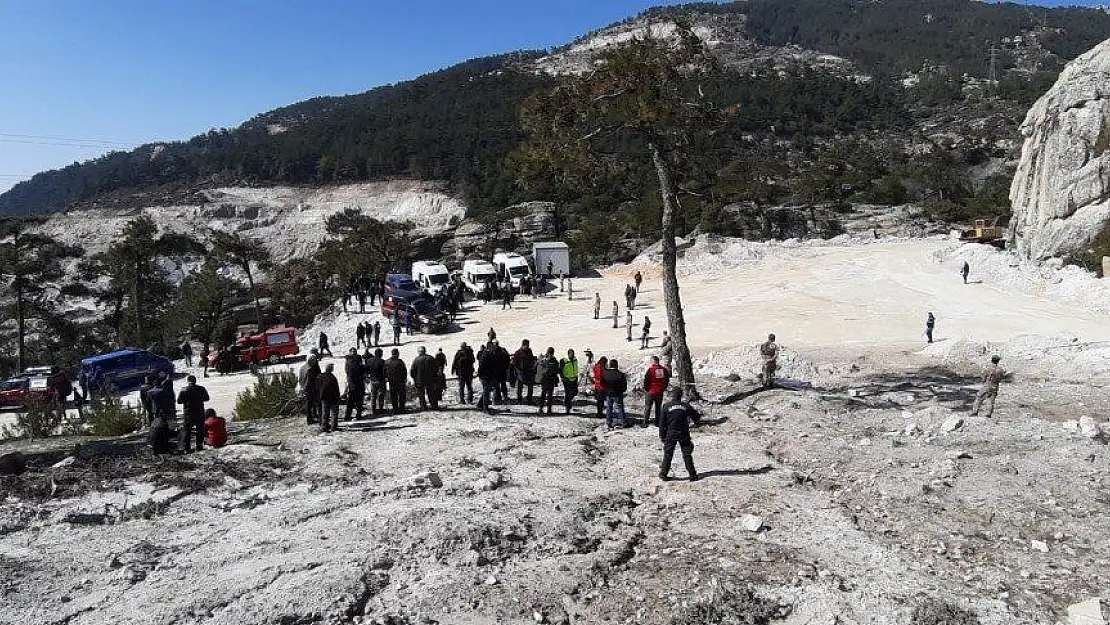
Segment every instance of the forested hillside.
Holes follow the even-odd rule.
[[[791,165],[786,171],[764,172],[763,179],[779,179],[779,188],[796,189],[808,165],[843,140],[862,141],[874,147],[873,135],[907,144],[920,139],[904,132],[915,125],[959,127],[951,122],[1002,116],[986,130],[1012,132],[1023,109],[1049,85],[1062,63],[1110,35],[1110,14],[1091,9],[1050,9],[959,0],[753,0],[726,4],[700,4],[650,10],[638,19],[697,19],[703,15],[742,14],[748,36],[764,46],[797,46],[843,56],[872,79],[865,81],[801,66],[790,71],[722,72],[709,88],[721,108],[730,111],[730,132],[713,150],[702,180],[719,201],[740,200],[714,172],[743,170],[754,153]],[[470,61],[409,81],[352,96],[316,98],[257,116],[235,129],[217,129],[182,142],[149,145],[38,175],[0,196],[0,213],[37,213],[61,210],[156,187],[170,191],[217,184],[281,184],[310,185],[400,177],[447,180],[477,215],[529,198],[504,164],[521,137],[517,110],[526,96],[556,80],[530,65],[541,53],[522,52]],[[620,202],[647,194],[616,189],[601,195],[556,198],[592,210],[611,210]],[[985,91],[961,76],[986,77],[993,46],[1000,83]],[[987,155],[953,155],[953,167],[973,167]],[[878,181],[906,154],[894,148]],[[804,199],[839,200],[842,193],[806,194]],[[901,82],[912,71],[916,85],[906,90]],[[905,196],[887,181],[893,200]],[[616,186],[639,185],[626,179]]]

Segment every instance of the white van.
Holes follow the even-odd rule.
[[[426,290],[432,294],[436,294],[441,290],[447,287],[450,282],[450,274],[445,265],[436,261],[418,261],[413,263],[411,273],[413,281],[417,283],[422,290]]]
[[[497,278],[495,266],[487,262],[479,260],[467,260],[463,262],[462,277],[462,281],[465,287],[474,294],[480,294],[486,291]]]
[[[526,258],[517,253],[506,253],[502,252],[494,255],[493,260],[493,265],[497,271],[498,279],[503,280],[508,279],[514,288],[519,288],[523,278],[531,274],[531,270]]]

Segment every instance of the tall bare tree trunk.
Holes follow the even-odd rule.
[[[250,267],[250,261],[244,262],[244,269],[254,302],[256,315],[256,332],[260,333],[264,331],[262,313],[261,307],[252,273]]]
[[[677,260],[674,195],[669,170],[657,146],[652,141],[649,145],[659,182],[663,208],[662,213],[662,257],[664,270],[663,285],[663,292],[674,355],[673,368],[684,391],[687,399],[699,399],[701,395],[697,393],[691,357],[687,342],[685,322],[676,270]]]
[[[25,328],[25,322],[23,288],[22,276],[17,275],[14,280],[16,293],[16,312],[18,328],[18,341],[17,372],[22,373],[25,369],[26,362],[25,351],[26,347],[25,340],[26,329]]]
[[[136,263],[135,272],[132,285],[132,303],[134,308],[135,318],[135,346],[141,349],[146,347],[143,343],[143,333],[142,308],[140,282],[140,277],[142,274],[139,263]]]

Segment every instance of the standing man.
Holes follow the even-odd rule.
[[[474,395],[473,384],[475,361],[474,353],[464,341],[454,356],[450,372],[458,378],[458,395],[460,404],[472,404]]]
[[[360,288],[358,294],[358,301],[360,309],[360,313],[365,313],[365,311],[367,300],[367,294],[364,290]]]
[[[317,388],[317,382],[318,378],[321,373],[318,362],[318,357],[314,354],[309,356],[305,365],[299,372],[299,382],[304,393],[306,405],[305,408],[307,424],[310,425],[319,422],[319,398]]]
[[[569,349],[566,357],[560,361],[560,372],[564,389],[564,402],[566,414],[570,414],[573,405],[573,401],[578,392],[579,365],[573,349]]]
[[[511,367],[511,356],[508,351],[495,340],[490,344],[495,357],[495,372],[497,384],[495,391],[496,399],[499,404],[508,404],[509,400],[508,379]]]
[[[321,331],[318,338],[318,347],[320,355],[322,356],[326,353],[327,357],[334,357],[330,349],[329,338],[325,332]]]
[[[565,288],[564,290],[565,275],[563,271],[559,271],[559,286],[560,292],[564,292]]]
[[[492,401],[498,385],[497,380],[497,367],[496,344],[495,340],[481,347],[477,356],[477,372],[482,388],[482,393],[477,408],[493,415]]]
[[[700,421],[701,415],[687,403],[682,401],[683,392],[681,388],[676,388],[671,391],[671,401],[663,408],[663,416],[660,421],[659,430],[660,439],[663,444],[663,457],[659,477],[664,481],[668,481],[671,463],[676,445],[680,447],[689,481],[693,482],[699,479],[692,457],[693,447],[689,429],[691,421],[696,424]]]
[[[527,402],[530,406],[533,402],[536,368],[536,359],[530,347],[529,341],[525,339],[518,350],[513,354],[512,363],[516,370],[516,400],[519,406],[522,402],[522,390],[527,386]]]
[[[339,406],[341,396],[339,384],[334,372],[334,363],[328,363],[317,379],[317,392],[320,400],[321,410],[321,431],[326,433],[338,430]]]
[[[202,348],[200,355],[201,362],[200,364],[203,368],[203,377],[209,377],[208,373],[210,354],[211,356],[211,351],[208,345],[206,343]]]
[[[537,364],[538,377],[541,388],[539,414],[543,414],[545,406],[548,414],[552,414],[554,389],[560,377],[560,364],[555,357],[555,351],[553,347],[549,347]]]
[[[927,315],[925,330],[926,339],[929,344],[933,343],[933,334],[935,326],[936,321],[933,313],[929,312]]]
[[[183,405],[183,419],[180,434],[180,447],[184,453],[191,453],[191,438],[195,439],[197,452],[202,451],[205,434],[204,422],[205,418],[205,402],[210,400],[208,392],[204,387],[197,384],[197,378],[190,374],[187,378],[187,386],[178,394],[177,403]]]
[[[382,349],[376,348],[373,353],[366,361],[364,366],[367,378],[369,379],[370,387],[371,410],[373,415],[377,415],[385,410],[386,385],[385,362],[382,356]]]
[[[774,385],[774,377],[777,370],[777,359],[779,351],[774,334],[769,334],[767,341],[761,345],[760,352],[763,362],[762,375],[763,379],[763,389],[771,389]]]
[[[399,311],[395,309],[392,319],[393,341],[394,346],[400,345],[401,325]]]
[[[592,384],[596,406],[597,417],[603,417],[605,413],[605,407],[606,395],[603,375],[608,366],[608,358],[603,356],[593,365],[592,374]]]
[[[569,274],[566,278],[567,282],[567,291],[568,301],[573,301],[573,278]]]
[[[361,348],[363,343],[366,338],[366,329],[363,323],[361,321],[356,327],[356,348]]]
[[[352,348],[346,360],[345,366],[347,397],[347,401],[344,418],[345,421],[352,421],[352,411],[355,418],[361,420],[363,412],[366,389],[366,371],[362,360],[358,355],[356,349]]]
[[[617,329],[619,327],[618,323],[619,317],[619,308],[617,302],[613,300],[612,309],[613,329]]]
[[[410,372],[421,409],[426,409],[430,406],[434,410],[439,408],[434,391],[437,371],[438,367],[434,358],[428,355],[425,347],[421,346],[418,350],[418,354],[412,363]]]
[[[642,327],[641,344],[641,349],[647,349],[649,342],[650,338],[650,334],[651,322],[649,317],[645,315],[645,319]]]
[[[399,357],[399,350],[395,348],[391,350],[391,357],[384,364],[385,375],[388,382],[391,407],[394,414],[402,414],[406,408],[406,397],[407,371],[405,363]]]
[[[994,355],[991,359],[991,365],[984,374],[982,386],[976,398],[971,412],[971,416],[977,416],[985,401],[989,399],[990,405],[985,415],[988,419],[992,417],[999,390],[1000,384],[1005,375],[1004,370],[999,366],[1000,356]]]
[[[181,345],[181,350],[187,367],[192,368],[193,366],[193,357],[194,353],[191,344],[187,338],[186,338]]]
[[[626,303],[626,310],[633,310],[635,303],[634,286],[627,284],[624,292]]]
[[[657,423],[661,422],[662,412],[662,400],[670,380],[670,371],[661,364],[658,355],[651,358],[652,363],[647,370],[643,383],[643,388],[646,394],[645,407],[642,423],[642,427],[646,428],[649,424],[652,408],[655,407],[655,419]]]
[[[595,291],[594,306],[594,319],[597,320],[600,318],[601,302],[600,294]]]
[[[627,390],[627,377],[618,368],[619,364],[616,359],[609,360],[608,366],[602,374],[603,385],[605,390],[606,404],[606,424],[608,429],[613,429],[615,415],[618,408],[622,427],[628,427],[628,420],[624,408],[624,397]]]
[[[671,342],[671,338],[668,331],[664,330],[660,349],[663,356],[663,366],[669,370],[671,366],[671,362],[673,355],[673,346]]]
[[[638,270],[634,275],[635,290],[638,295],[639,290],[640,291],[643,280],[642,273]]]
[[[968,277],[970,272],[970,268],[968,262],[964,261],[961,271],[962,278],[965,285],[968,283]]]
[[[375,320],[373,327],[373,341],[374,347],[380,347],[380,335],[381,327],[380,320]],[[368,345],[369,348],[369,341],[367,341]]]
[[[630,307],[629,309],[626,310],[626,327],[627,341],[630,342],[633,340],[633,315]]]

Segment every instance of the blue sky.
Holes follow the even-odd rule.
[[[94,157],[112,148],[124,148],[155,140],[183,139],[211,128],[235,126],[258,113],[317,95],[354,93],[412,77],[473,57],[519,49],[558,46],[581,34],[656,5],[679,2],[652,0],[325,0],[294,2],[290,0],[0,0],[0,192],[35,172]]]

